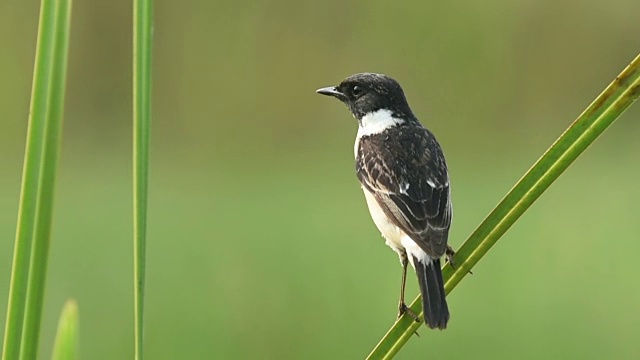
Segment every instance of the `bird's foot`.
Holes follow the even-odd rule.
[[[446,255],[447,260],[451,266],[455,271],[456,267],[454,257],[456,252],[455,251],[451,246],[447,246],[447,248],[445,252],[445,257]],[[470,271],[469,269],[469,274],[474,274]]]
[[[420,321],[418,317],[412,309],[408,307],[405,303],[401,302],[399,305],[399,310],[398,317],[396,318],[400,319],[405,313],[409,315],[414,321],[419,323]],[[419,337],[419,333],[416,331],[414,331],[414,334]]]
[[[455,252],[455,251],[451,246],[447,246],[446,250],[445,251],[445,255],[447,259],[447,260],[453,269],[456,269],[454,260]]]
[[[406,303],[401,302],[399,305],[399,310],[398,314],[397,319],[401,318],[405,313],[411,317],[414,321],[419,322],[420,322],[419,318],[412,309],[405,304]]]

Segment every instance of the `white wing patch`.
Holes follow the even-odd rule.
[[[401,194],[408,195],[408,193],[407,192],[410,186],[411,185],[407,182],[404,182],[400,184],[399,191]]]

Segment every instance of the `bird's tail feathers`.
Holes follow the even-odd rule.
[[[422,297],[422,302],[424,314],[425,322],[428,327],[434,329],[445,329],[449,318],[449,312],[445,297],[443,278],[441,270],[440,259],[432,259],[426,264],[413,257],[413,262],[417,276]]]

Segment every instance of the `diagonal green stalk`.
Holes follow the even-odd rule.
[[[9,295],[7,316],[2,358],[6,360],[11,359],[29,359],[36,358],[48,253],[55,178],[60,147],[60,137],[63,112],[70,18],[70,0],[41,0],[41,6],[29,119],[19,210]]]
[[[78,306],[75,300],[69,299],[65,304],[60,317],[53,349],[52,360],[73,360],[78,358],[78,329],[79,325],[78,316]]]
[[[572,124],[519,181],[471,235],[458,251],[455,257],[456,270],[447,265],[443,270],[445,289],[448,295],[461,280],[515,222],[594,140],[626,110],[640,95],[640,54],[621,73]],[[367,359],[391,359],[402,347],[421,325],[405,316],[396,322],[370,354]],[[411,309],[422,316],[419,296],[411,305]]]
[[[134,271],[135,359],[143,360],[143,326],[145,277],[146,235],[149,152],[149,136],[151,117],[151,56],[152,34],[152,0],[134,0],[133,63],[133,106],[134,110],[133,143],[133,187],[134,209],[133,215],[134,223]]]

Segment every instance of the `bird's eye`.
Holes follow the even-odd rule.
[[[365,93],[365,91],[366,91],[364,87],[358,85],[354,85],[351,90],[352,94],[354,97],[358,97]]]

